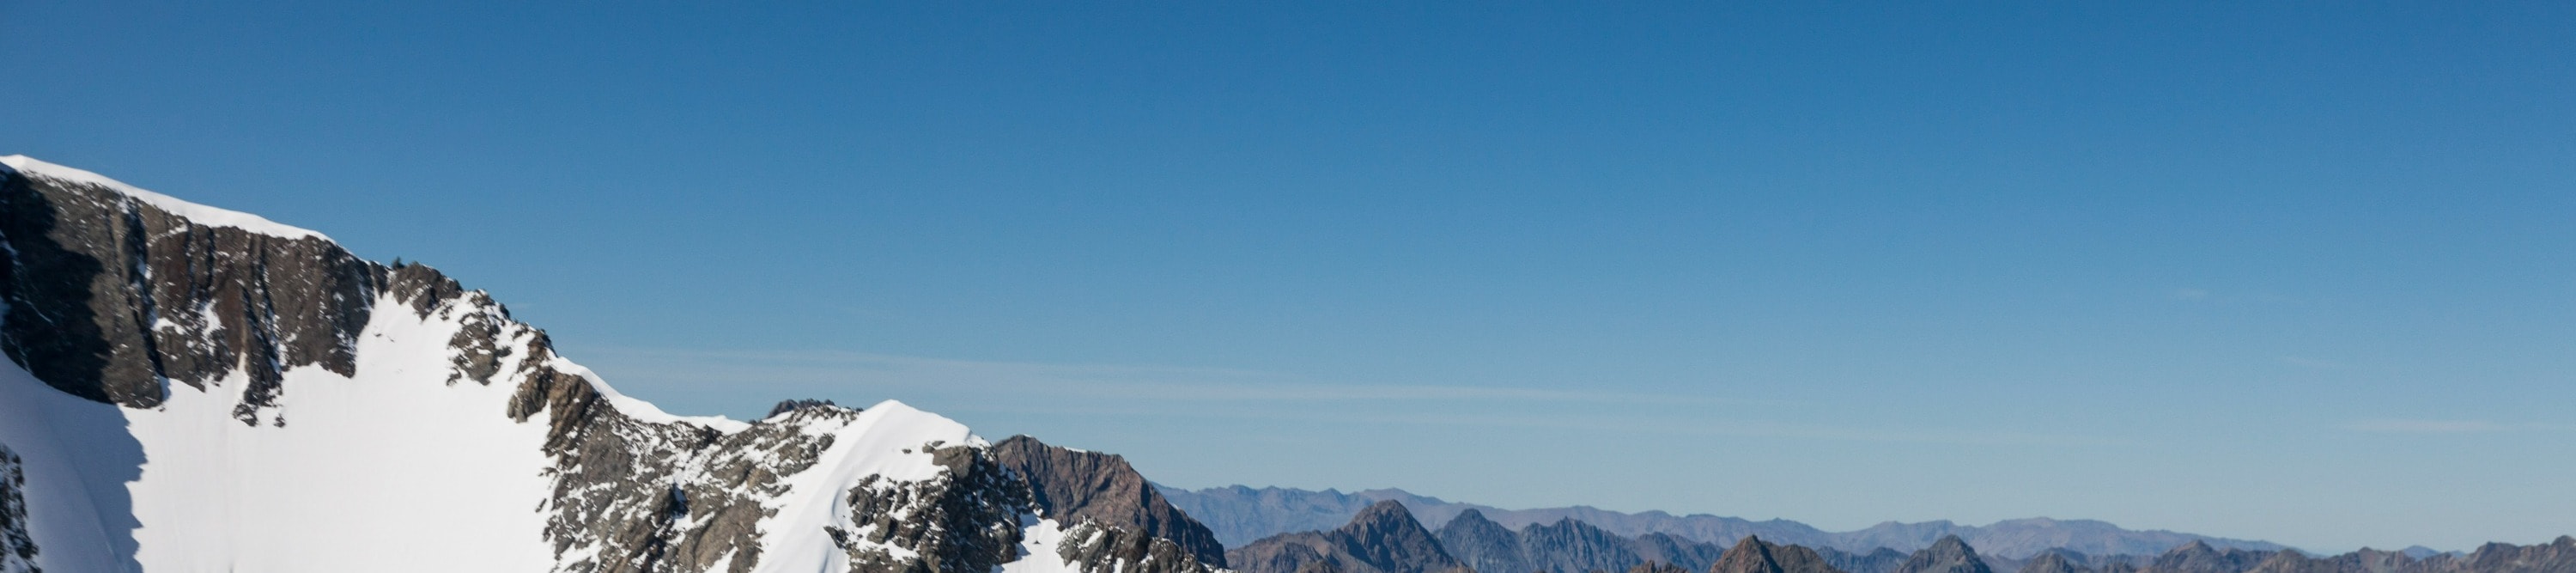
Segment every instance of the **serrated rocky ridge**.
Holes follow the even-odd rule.
[[[829,569],[879,573],[985,573],[1033,557],[1058,572],[1205,573],[1215,568],[1184,549],[1213,545],[1203,526],[1150,498],[1139,512],[1048,508],[1062,493],[1105,484],[1131,484],[1120,493],[1154,495],[1123,461],[1029,466],[1024,451],[1005,456],[955,423],[890,401],[864,410],[803,401],[753,423],[672,416],[613,391],[589,371],[557,355],[546,333],[512,318],[505,306],[427,266],[363,261],[321,235],[160,196],[81,171],[10,156],[0,168],[0,347],[11,361],[0,373],[0,562],[0,572],[229,569],[282,571],[420,568],[586,572],[728,572]],[[195,452],[249,449],[361,480],[371,468],[403,465],[334,459],[366,452],[318,450],[353,429],[419,438],[441,458],[490,467],[424,466],[497,489],[457,499],[501,508],[488,524],[458,523],[478,539],[502,539],[509,547],[442,547],[294,517],[307,505],[330,517],[330,496],[350,481],[336,481],[285,507],[260,502],[229,513],[190,509],[244,503],[203,497],[294,494],[302,474],[245,460],[188,465]],[[1081,543],[1031,557],[1022,538],[1040,524],[1086,531]],[[351,408],[380,408],[393,419],[452,419],[455,426],[368,426],[369,414]],[[442,503],[388,491],[347,501],[436,509]],[[226,533],[258,542],[196,543],[169,532]],[[271,524],[304,532],[311,540],[261,538]],[[372,567],[350,562],[380,542]],[[194,466],[239,476],[174,474]],[[187,425],[218,417],[231,427]]]
[[[1686,541],[1668,535],[1652,534],[1629,539],[1579,521],[1565,518],[1551,524],[1531,524],[1515,532],[1483,517],[1480,511],[1469,508],[1438,529],[1437,536],[1445,548],[1462,563],[1481,572],[1498,573],[1554,572],[1558,573],[1617,572],[1656,562],[1693,571],[1703,570],[1715,562],[1723,549],[1710,544]]]

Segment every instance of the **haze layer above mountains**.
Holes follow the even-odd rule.
[[[1799,522],[1778,519],[1759,521],[1709,515],[1676,516],[1660,511],[1623,513],[1582,506],[1512,510],[1416,495],[1397,488],[1350,492],[1234,486],[1196,490],[1163,488],[1165,498],[1209,526],[1229,548],[1280,533],[1331,529],[1377,501],[1399,501],[1428,527],[1437,527],[1470,510],[1510,529],[1574,519],[1617,535],[1632,537],[1659,533],[1693,541],[1726,544],[1754,535],[1779,542],[1863,552],[1883,547],[1906,551],[1927,547],[1944,536],[1956,535],[1991,554],[2026,557],[2054,547],[2092,554],[2154,554],[2195,541],[2229,548],[2276,550],[2285,546],[2263,541],[2218,538],[2163,530],[2131,531],[2100,521],[2038,518],[2009,520],[1983,526],[1960,525],[1945,521],[1910,523],[1888,522],[1857,531],[1827,532]]]

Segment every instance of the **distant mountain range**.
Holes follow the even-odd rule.
[[[1260,539],[1228,551],[1224,560],[1242,573],[1719,573],[2576,573],[2576,537],[2560,537],[2552,543],[2528,546],[2491,543],[2471,553],[2447,553],[2418,557],[2405,551],[2364,550],[2319,558],[2294,549],[2271,550],[2220,548],[2198,539],[2153,555],[2093,555],[2053,548],[2026,560],[1983,555],[1959,535],[1945,535],[1911,553],[1879,548],[1863,554],[1768,541],[1758,535],[1743,537],[1724,550],[1705,542],[1675,543],[1669,534],[1623,537],[1571,518],[1509,530],[1483,516],[1482,510],[1468,509],[1436,531],[1426,529],[1401,501],[1381,500],[1361,508],[1347,524],[1330,530],[1287,533]]]
[[[1161,488],[1169,502],[1208,526],[1226,547],[1237,547],[1279,533],[1326,530],[1342,525],[1363,508],[1380,501],[1398,501],[1428,528],[1438,528],[1470,510],[1504,528],[1513,530],[1572,519],[1625,538],[1661,534],[1682,540],[1728,546],[1747,536],[1760,536],[1763,540],[1863,554],[1882,548],[1908,552],[1928,547],[1943,537],[1955,536],[1991,556],[2025,560],[2051,548],[2093,555],[2154,555],[2196,541],[2220,548],[2273,551],[2287,547],[2264,541],[2220,538],[2161,530],[2127,530],[2102,521],[2038,518],[2007,520],[1983,526],[1963,525],[1945,521],[1910,523],[1887,522],[1857,531],[1829,532],[1799,522],[1779,519],[1758,521],[1702,514],[1679,516],[1659,511],[1624,513],[1583,506],[1513,510],[1417,495],[1396,488],[1349,492],[1231,486],[1197,490]]]

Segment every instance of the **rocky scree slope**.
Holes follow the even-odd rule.
[[[1151,492],[1112,488],[1050,510],[1074,484],[1144,483],[1123,463],[1003,455],[953,421],[890,401],[864,409],[799,403],[754,422],[673,416],[616,392],[588,370],[556,354],[546,333],[512,318],[506,307],[428,267],[363,261],[318,233],[163,196],[80,170],[11,155],[0,165],[0,348],[10,360],[0,367],[0,571],[64,573],[171,570],[344,571],[351,570],[637,572],[859,571],[873,573],[1207,573],[1203,539],[1167,540],[1200,527],[1175,512],[1154,512]],[[1123,503],[1148,508],[1141,512],[1096,511]]]

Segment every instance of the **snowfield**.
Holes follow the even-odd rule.
[[[597,557],[598,540],[583,540],[559,551],[548,522],[558,514],[557,463],[546,412],[514,421],[511,403],[532,370],[576,375],[627,420],[692,436],[732,436],[762,424],[800,424],[795,430],[830,440],[812,464],[780,476],[784,491],[761,496],[757,571],[822,572],[849,570],[848,553],[826,528],[854,529],[850,489],[872,475],[882,484],[940,480],[948,470],[932,459],[935,446],[987,445],[957,422],[889,400],[852,415],[779,417],[753,424],[716,417],[682,417],[617,393],[588,369],[535,348],[536,330],[510,322],[499,337],[510,352],[488,384],[457,377],[459,350],[452,342],[478,312],[500,315],[479,292],[439,301],[434,312],[419,312],[410,301],[379,295],[355,341],[355,373],[345,376],[315,365],[286,369],[274,403],[244,412],[250,379],[239,371],[199,387],[163,379],[167,395],[156,407],[134,408],[84,399],[51,387],[14,361],[0,362],[0,447],[17,456],[24,474],[25,525],[38,550],[33,564],[48,573],[162,572],[557,571]],[[0,164],[30,177],[97,185],[198,223],[293,239],[329,240],[318,233],[159,195],[93,173],[9,155]],[[1012,573],[1068,572],[1050,549],[1041,551],[1051,521],[1028,532],[1036,569],[1013,564]],[[736,552],[712,564],[720,572],[741,557]],[[179,326],[156,318],[154,330]],[[212,323],[225,318],[194,308]]]

